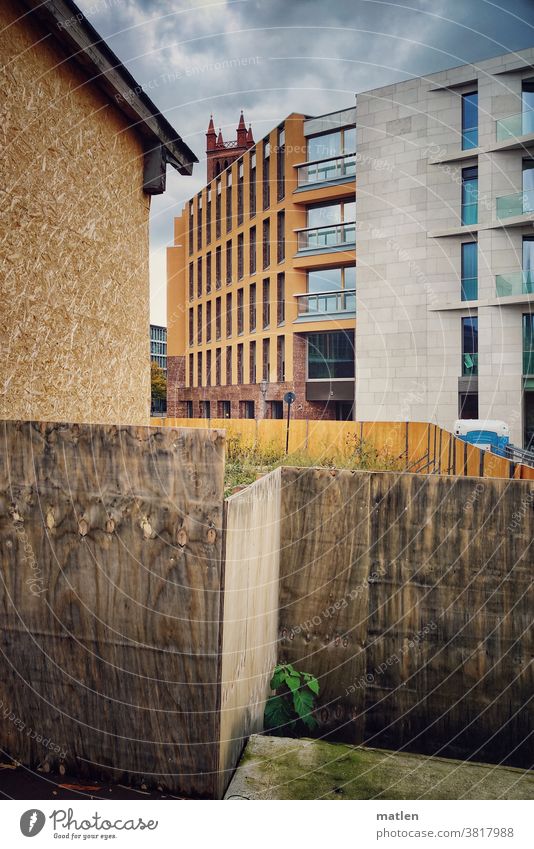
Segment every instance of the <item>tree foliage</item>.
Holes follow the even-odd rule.
[[[152,361],[151,364],[151,395],[154,400],[163,400],[166,398],[167,384],[164,371],[156,362]]]

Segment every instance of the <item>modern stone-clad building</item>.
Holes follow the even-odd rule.
[[[358,264],[356,360],[356,417],[363,420],[429,420],[451,429],[456,417],[502,419],[510,425],[512,442],[526,448],[534,436],[534,48],[366,92],[357,95],[357,170],[356,235]]]
[[[196,157],[71,0],[4,0],[0,6],[0,65],[2,157],[1,165],[2,221],[0,228],[3,274],[0,302],[0,332],[2,343],[0,374],[1,418],[148,424],[150,392],[148,242],[150,195],[164,191],[167,163],[185,175],[191,173]]]
[[[212,119],[207,134],[208,185],[191,200],[174,223],[174,244],[168,251],[168,415],[216,418],[282,418],[284,393],[294,391],[293,415],[299,418],[347,419],[353,416],[354,384],[355,273],[355,107],[315,118],[293,113],[256,144],[241,115],[235,144],[245,151],[235,158],[236,147],[216,138]]]

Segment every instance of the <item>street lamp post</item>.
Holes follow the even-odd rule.
[[[264,378],[260,382],[260,389],[262,396],[263,401],[262,408],[262,418],[266,418],[266,396],[269,384],[268,380]]]

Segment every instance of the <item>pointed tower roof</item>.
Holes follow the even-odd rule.
[[[250,123],[249,126],[246,137],[246,141],[248,146],[252,146],[254,144],[254,140],[251,125]]]
[[[244,119],[243,110],[241,110],[239,122],[238,126],[238,130],[246,130],[246,127]]]
[[[219,132],[217,138],[217,147],[224,147],[224,143],[222,133],[221,128],[219,128]]]
[[[210,115],[210,119],[208,127],[207,134],[212,135],[210,134],[216,135],[214,125],[213,119],[213,115]]]

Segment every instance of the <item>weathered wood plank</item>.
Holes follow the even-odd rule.
[[[277,657],[280,538],[281,470],[277,469],[245,490],[229,498],[226,505],[223,636],[221,666],[221,712],[220,795],[223,795],[249,734],[262,730],[265,702],[270,692],[269,684]]]
[[[0,717],[0,747],[30,767],[58,768],[61,761],[68,771],[129,781],[144,780],[194,795],[214,794],[218,761],[218,661],[223,491],[223,440],[221,432],[4,421],[1,428],[0,481],[0,613],[1,617],[0,700],[20,722]],[[59,753],[19,730],[22,724],[61,748]]]

